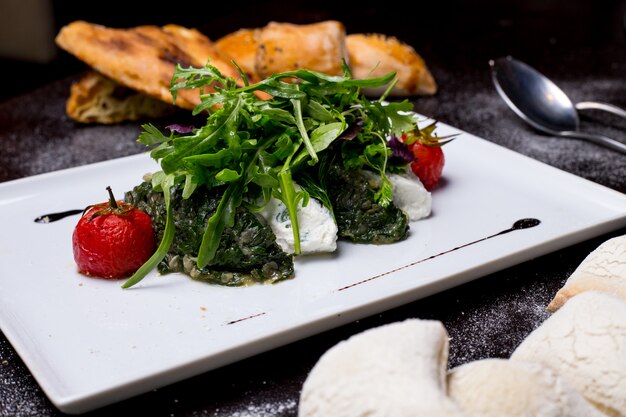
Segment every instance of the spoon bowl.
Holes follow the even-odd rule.
[[[571,137],[588,140],[621,152],[626,153],[626,145],[620,142],[602,135],[580,132],[579,127],[580,123],[577,109],[592,109],[608,111],[619,116],[626,117],[626,112],[618,107],[604,103],[586,102],[575,105],[561,89],[546,77],[536,70],[528,65],[511,57],[507,57],[489,61],[493,81],[497,91],[510,108],[520,117],[536,129],[555,136]]]
[[[510,107],[523,119],[537,129],[550,133],[565,131],[578,130],[579,118],[573,103],[562,90],[551,81],[533,68],[522,62],[508,57],[490,61],[493,79],[497,90]]]

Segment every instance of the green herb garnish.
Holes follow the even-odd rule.
[[[208,221],[197,258],[198,268],[206,266],[214,257],[224,228],[232,226],[237,208],[243,205],[253,211],[260,210],[272,195],[281,200],[287,207],[294,234],[294,246],[299,254],[300,240],[296,211],[299,203],[306,205],[312,191],[325,204],[329,204],[325,190],[305,173],[312,168],[326,166],[325,155],[330,148],[341,155],[344,167],[349,170],[368,168],[380,174],[383,184],[375,196],[376,203],[385,208],[392,202],[392,187],[385,174],[390,152],[385,139],[392,133],[399,133],[417,128],[415,119],[409,112],[413,107],[408,101],[385,104],[380,101],[370,101],[360,94],[360,88],[376,88],[388,85],[394,80],[395,72],[382,77],[359,80],[353,79],[346,65],[343,76],[332,76],[308,70],[298,70],[276,74],[255,84],[239,87],[233,78],[223,76],[215,66],[208,64],[202,68],[183,68],[178,64],[170,88],[175,99],[179,89],[212,87],[213,92],[201,94],[201,103],[194,109],[193,114],[208,113],[206,124],[188,134],[164,134],[151,124],[144,125],[138,141],[152,147],[151,156],[159,162],[162,170],[152,176],[153,189],[164,193],[169,211],[169,190],[175,185],[183,184],[182,198],[189,198],[199,186],[224,189],[218,208]],[[174,232],[168,215],[163,239],[155,255],[122,286],[127,288],[137,283],[166,256]],[[302,188],[295,186],[293,178],[301,173],[305,180]],[[255,94],[257,90],[272,95],[270,100],[261,100]]]

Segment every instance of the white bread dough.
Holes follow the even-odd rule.
[[[448,375],[448,393],[468,417],[600,417],[604,416],[581,396],[568,382],[551,369],[536,363],[498,359],[486,359],[465,364],[454,369]]]
[[[445,394],[445,382],[448,354],[448,334],[440,322],[414,319],[370,329],[336,345],[324,354],[312,370],[303,386],[299,407],[299,417],[406,417],[427,416],[431,417],[462,416],[458,408]]]
[[[609,416],[626,417],[626,300],[613,294],[592,291],[582,293],[572,298],[560,309],[529,335],[514,352],[511,359],[536,362],[553,369],[565,378],[589,401]]]

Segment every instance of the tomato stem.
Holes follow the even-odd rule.
[[[110,199],[110,204],[111,208],[116,209],[118,209],[118,205],[114,197],[112,190],[110,186],[107,186],[106,189],[108,191]]]

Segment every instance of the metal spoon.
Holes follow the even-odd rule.
[[[578,130],[580,125],[577,109],[594,109],[608,111],[619,116],[626,118],[626,111],[618,107],[606,103],[586,102],[579,103],[575,106],[562,90],[547,78],[531,67],[511,57],[507,57],[489,61],[492,75],[492,79],[499,94],[514,112],[536,129],[555,136],[570,137],[587,140],[626,154],[626,144],[620,142],[602,135],[582,132]]]

